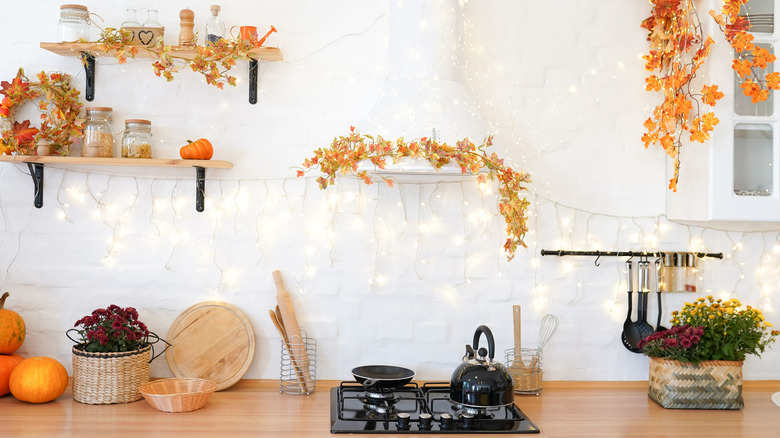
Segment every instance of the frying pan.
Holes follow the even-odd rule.
[[[406,368],[394,366],[382,365],[369,365],[353,368],[352,373],[357,382],[362,383],[366,388],[377,389],[382,389],[397,388],[406,385],[412,380],[415,375],[414,371]]]

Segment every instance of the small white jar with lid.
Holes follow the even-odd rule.
[[[65,4],[60,6],[60,19],[57,28],[57,39],[61,42],[76,42],[82,39],[89,42],[90,37],[89,14],[87,6],[75,4]]]

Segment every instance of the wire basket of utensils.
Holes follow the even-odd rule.
[[[290,337],[287,341],[281,340],[280,388],[280,392],[287,394],[295,394],[308,395],[315,391],[316,387],[316,369],[317,355],[316,351],[317,347],[315,339],[307,337],[306,332],[302,330],[300,338],[296,335]]]
[[[538,395],[542,390],[542,358],[539,349],[535,348],[521,348],[519,352],[514,349],[509,349],[505,350],[505,360],[507,369],[513,380],[513,389],[516,394],[529,394]]]

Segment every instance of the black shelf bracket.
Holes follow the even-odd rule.
[[[86,75],[86,82],[85,97],[87,101],[94,101],[95,85],[95,75],[96,71],[95,66],[95,57],[87,52],[82,52],[81,57],[83,61]]]
[[[199,212],[203,212],[205,208],[205,168],[200,166],[195,166],[196,172],[196,210]]]
[[[43,163],[26,162],[34,185],[34,206],[37,208],[42,208],[43,204],[44,165]],[[194,166],[196,170],[196,210],[202,213],[205,209],[205,168],[201,166]]]
[[[259,60],[252,58],[249,61],[249,104],[257,104],[258,80],[258,72]]]
[[[44,165],[41,163],[32,163],[28,162],[27,165],[34,184],[34,204],[36,208],[42,208],[43,204],[43,191],[44,169]]]

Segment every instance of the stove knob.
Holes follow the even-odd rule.
[[[463,427],[465,429],[472,429],[475,427],[475,423],[473,415],[468,414],[464,414],[462,415]]]
[[[432,415],[427,413],[421,413],[419,416],[419,429],[422,430],[431,430],[432,426]]]
[[[453,416],[447,413],[444,413],[440,415],[441,421],[441,429],[444,430],[451,430],[453,427]]]
[[[401,413],[397,414],[397,426],[399,430],[409,430],[410,428],[410,414],[406,413]]]

